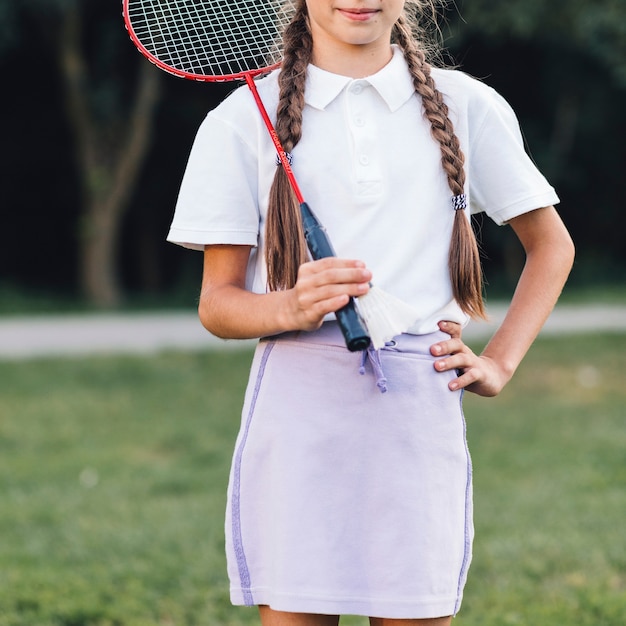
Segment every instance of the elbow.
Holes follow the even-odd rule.
[[[198,317],[203,327],[214,335],[211,319],[208,308],[203,298],[201,296],[198,306]]]
[[[576,252],[575,245],[571,236],[565,225],[561,222],[557,228],[554,228],[545,241],[544,249],[549,255],[549,262],[552,263],[553,267],[563,274],[566,280],[573,268]]]
[[[202,293],[199,300],[198,307],[198,317],[203,327],[211,334],[219,338],[226,338],[221,334],[214,306],[212,304],[211,300],[207,294]]]
[[[576,253],[575,245],[570,235],[566,232],[560,247],[560,257],[567,275],[571,272],[574,264]]]
[[[573,267],[576,253],[574,243],[568,231],[563,227],[560,231],[554,232],[548,237],[544,238],[537,247],[527,250],[527,261],[533,268],[533,272],[539,272],[545,279],[550,281],[555,285],[560,284],[561,288],[565,285]]]
[[[574,265],[576,251],[574,243],[568,232],[565,232],[563,236],[557,239],[552,241],[551,249],[549,254],[541,265],[546,276],[551,276],[554,285],[559,285],[561,290],[565,287]]]

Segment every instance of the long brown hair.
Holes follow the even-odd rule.
[[[425,117],[431,125],[431,134],[440,146],[442,165],[453,197],[463,196],[465,187],[464,156],[448,114],[448,108],[431,75],[431,66],[427,61],[421,22],[426,13],[435,14],[435,9],[431,1],[408,0],[412,10],[406,10],[393,27],[392,40],[402,49],[412,77],[415,90],[421,98]],[[268,271],[268,283],[271,290],[289,289],[295,284],[299,266],[307,260],[306,244],[303,233],[298,202],[282,167],[277,167],[270,193],[266,229],[266,260]],[[302,137],[302,116],[307,66],[312,58],[313,44],[305,1],[299,0],[293,18],[283,34],[283,61],[279,79],[279,99],[275,129],[284,149],[289,154]],[[455,210],[451,201],[450,209],[453,228],[449,252],[449,270],[454,298],[465,313],[475,318],[486,317],[482,294],[483,288],[482,271],[477,242],[464,210]]]

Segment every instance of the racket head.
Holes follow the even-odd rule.
[[[146,58],[162,70],[177,76],[198,81],[217,82],[239,80],[266,73],[278,67],[282,59],[281,34],[293,15],[295,9],[293,0],[123,0],[122,11],[126,28],[133,43]]]

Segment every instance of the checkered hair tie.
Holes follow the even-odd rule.
[[[464,210],[467,208],[467,198],[466,194],[460,194],[452,197],[451,199],[453,207],[455,211]]]
[[[293,160],[293,156],[292,154],[287,152],[283,152],[283,154],[286,158],[289,164],[290,165],[291,165]],[[279,154],[276,154],[276,166],[280,166],[282,163],[282,161]]]

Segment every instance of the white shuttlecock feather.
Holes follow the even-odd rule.
[[[418,317],[418,313],[410,305],[374,286],[370,285],[368,293],[357,298],[359,311],[369,333],[373,347],[377,349],[384,347],[385,343],[397,335],[406,331],[414,324]]]

